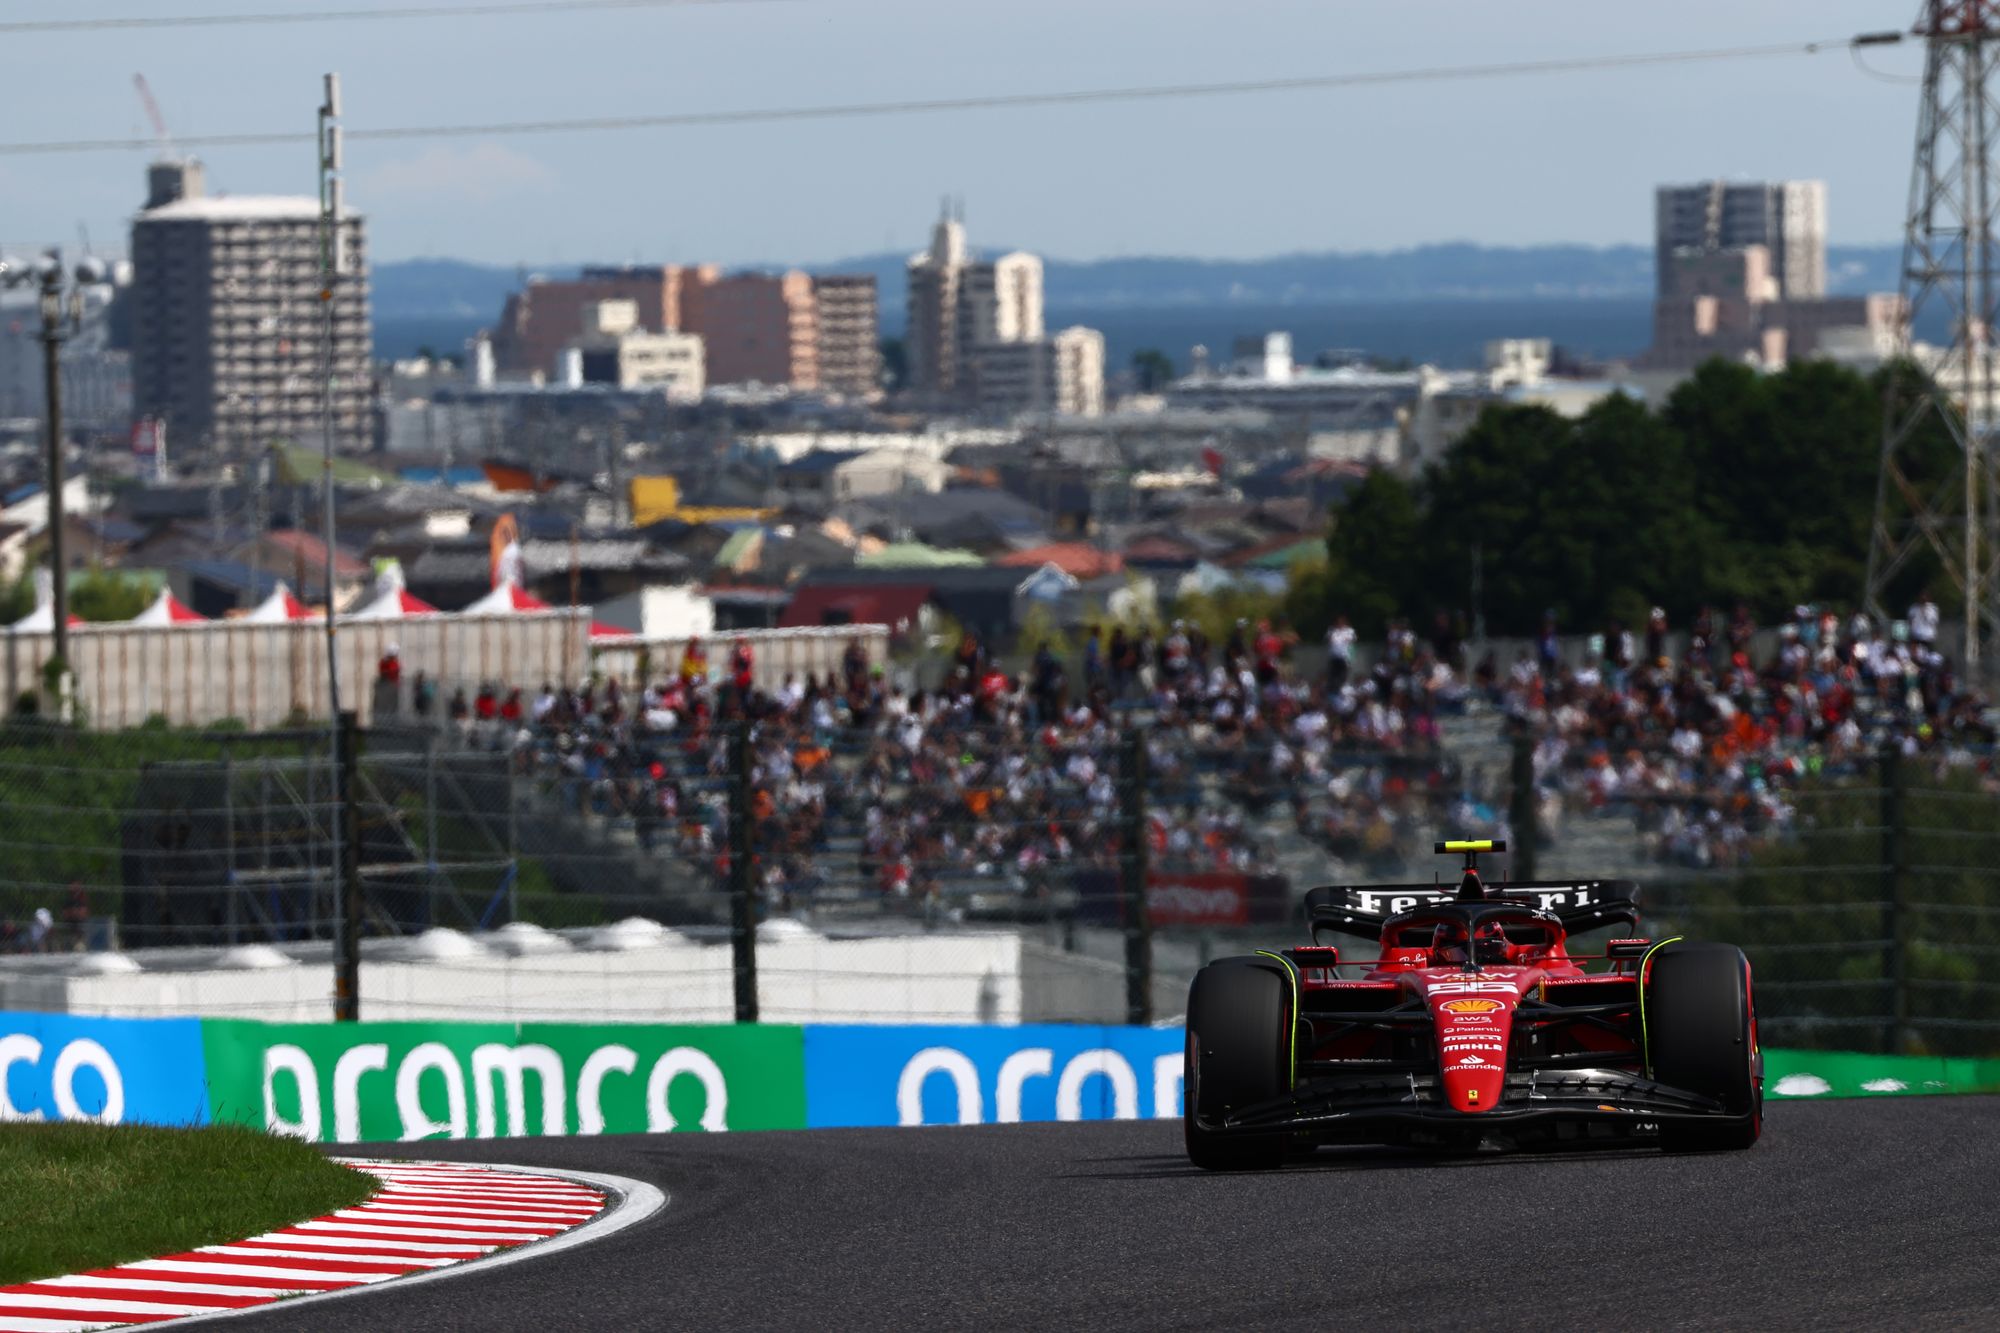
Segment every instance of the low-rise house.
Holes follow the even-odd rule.
[[[1122,572],[1125,560],[1119,553],[1081,542],[1065,542],[1037,546],[998,557],[992,562],[996,565],[1036,569],[1050,565],[1077,580],[1092,580]]]
[[[813,497],[827,503],[877,496],[915,492],[934,493],[942,489],[951,471],[945,464],[912,450],[881,449],[865,451],[816,450],[776,469],[774,480],[780,498]]]
[[[276,529],[254,537],[229,550],[229,558],[243,564],[274,571],[278,577],[285,578],[304,601],[324,603],[326,599],[327,548],[319,536],[299,529]],[[373,579],[370,565],[336,545],[334,553],[332,604],[342,612],[357,605]],[[218,552],[198,553],[191,558],[213,558]],[[253,603],[269,592],[267,588],[251,597]]]

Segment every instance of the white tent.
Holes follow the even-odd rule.
[[[286,584],[280,580],[266,599],[242,617],[245,622],[263,624],[284,623],[294,620],[322,618],[294,595]]]
[[[461,610],[460,614],[476,615],[505,614],[552,610],[549,604],[509,582],[501,582],[485,595]]]
[[[206,622],[208,618],[199,614],[174,597],[170,589],[163,588],[153,603],[140,613],[124,623],[137,626],[157,626],[189,624]]]
[[[9,626],[10,632],[35,633],[51,633],[54,628],[54,613],[52,601],[42,601],[26,616]],[[85,624],[80,617],[72,613],[67,616],[67,624],[72,628]]]
[[[439,615],[439,609],[397,586],[385,590],[365,606],[343,617],[348,620],[368,621],[401,619],[406,616]]]

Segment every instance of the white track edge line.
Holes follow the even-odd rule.
[[[204,1314],[185,1316],[154,1325],[160,1327],[207,1323],[278,1309],[290,1310],[371,1291],[401,1289],[423,1282],[445,1279],[528,1260],[599,1240],[649,1219],[667,1206],[670,1196],[654,1185],[620,1176],[573,1170],[487,1163],[467,1163],[474,1166],[586,1182],[607,1192],[615,1201],[594,1218],[558,1234],[445,1267],[414,1272],[379,1281]]]

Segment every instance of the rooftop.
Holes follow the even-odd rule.
[[[304,196],[241,195],[237,196],[211,196],[180,200],[141,212],[138,221],[312,221],[320,216],[320,205],[317,199]],[[345,209],[341,215],[345,220],[361,216],[354,209]]]
[[[780,474],[799,475],[812,475],[829,473],[844,464],[862,456],[864,451],[814,450],[777,469]]]

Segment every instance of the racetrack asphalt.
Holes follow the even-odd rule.
[[[647,1181],[669,1193],[667,1209],[643,1225],[558,1255],[399,1291],[393,1284],[287,1314],[282,1305],[235,1321],[235,1333],[288,1329],[848,1329],[1573,1328],[1996,1327],[2000,1317],[2000,1097],[1771,1103],[1763,1141],[1747,1153],[1670,1157],[1653,1150],[1434,1158],[1388,1149],[1337,1149],[1273,1174],[1206,1175],[1185,1163],[1178,1123],[1144,1122],[547,1139],[343,1146],[342,1154],[448,1158],[609,1172]]]

